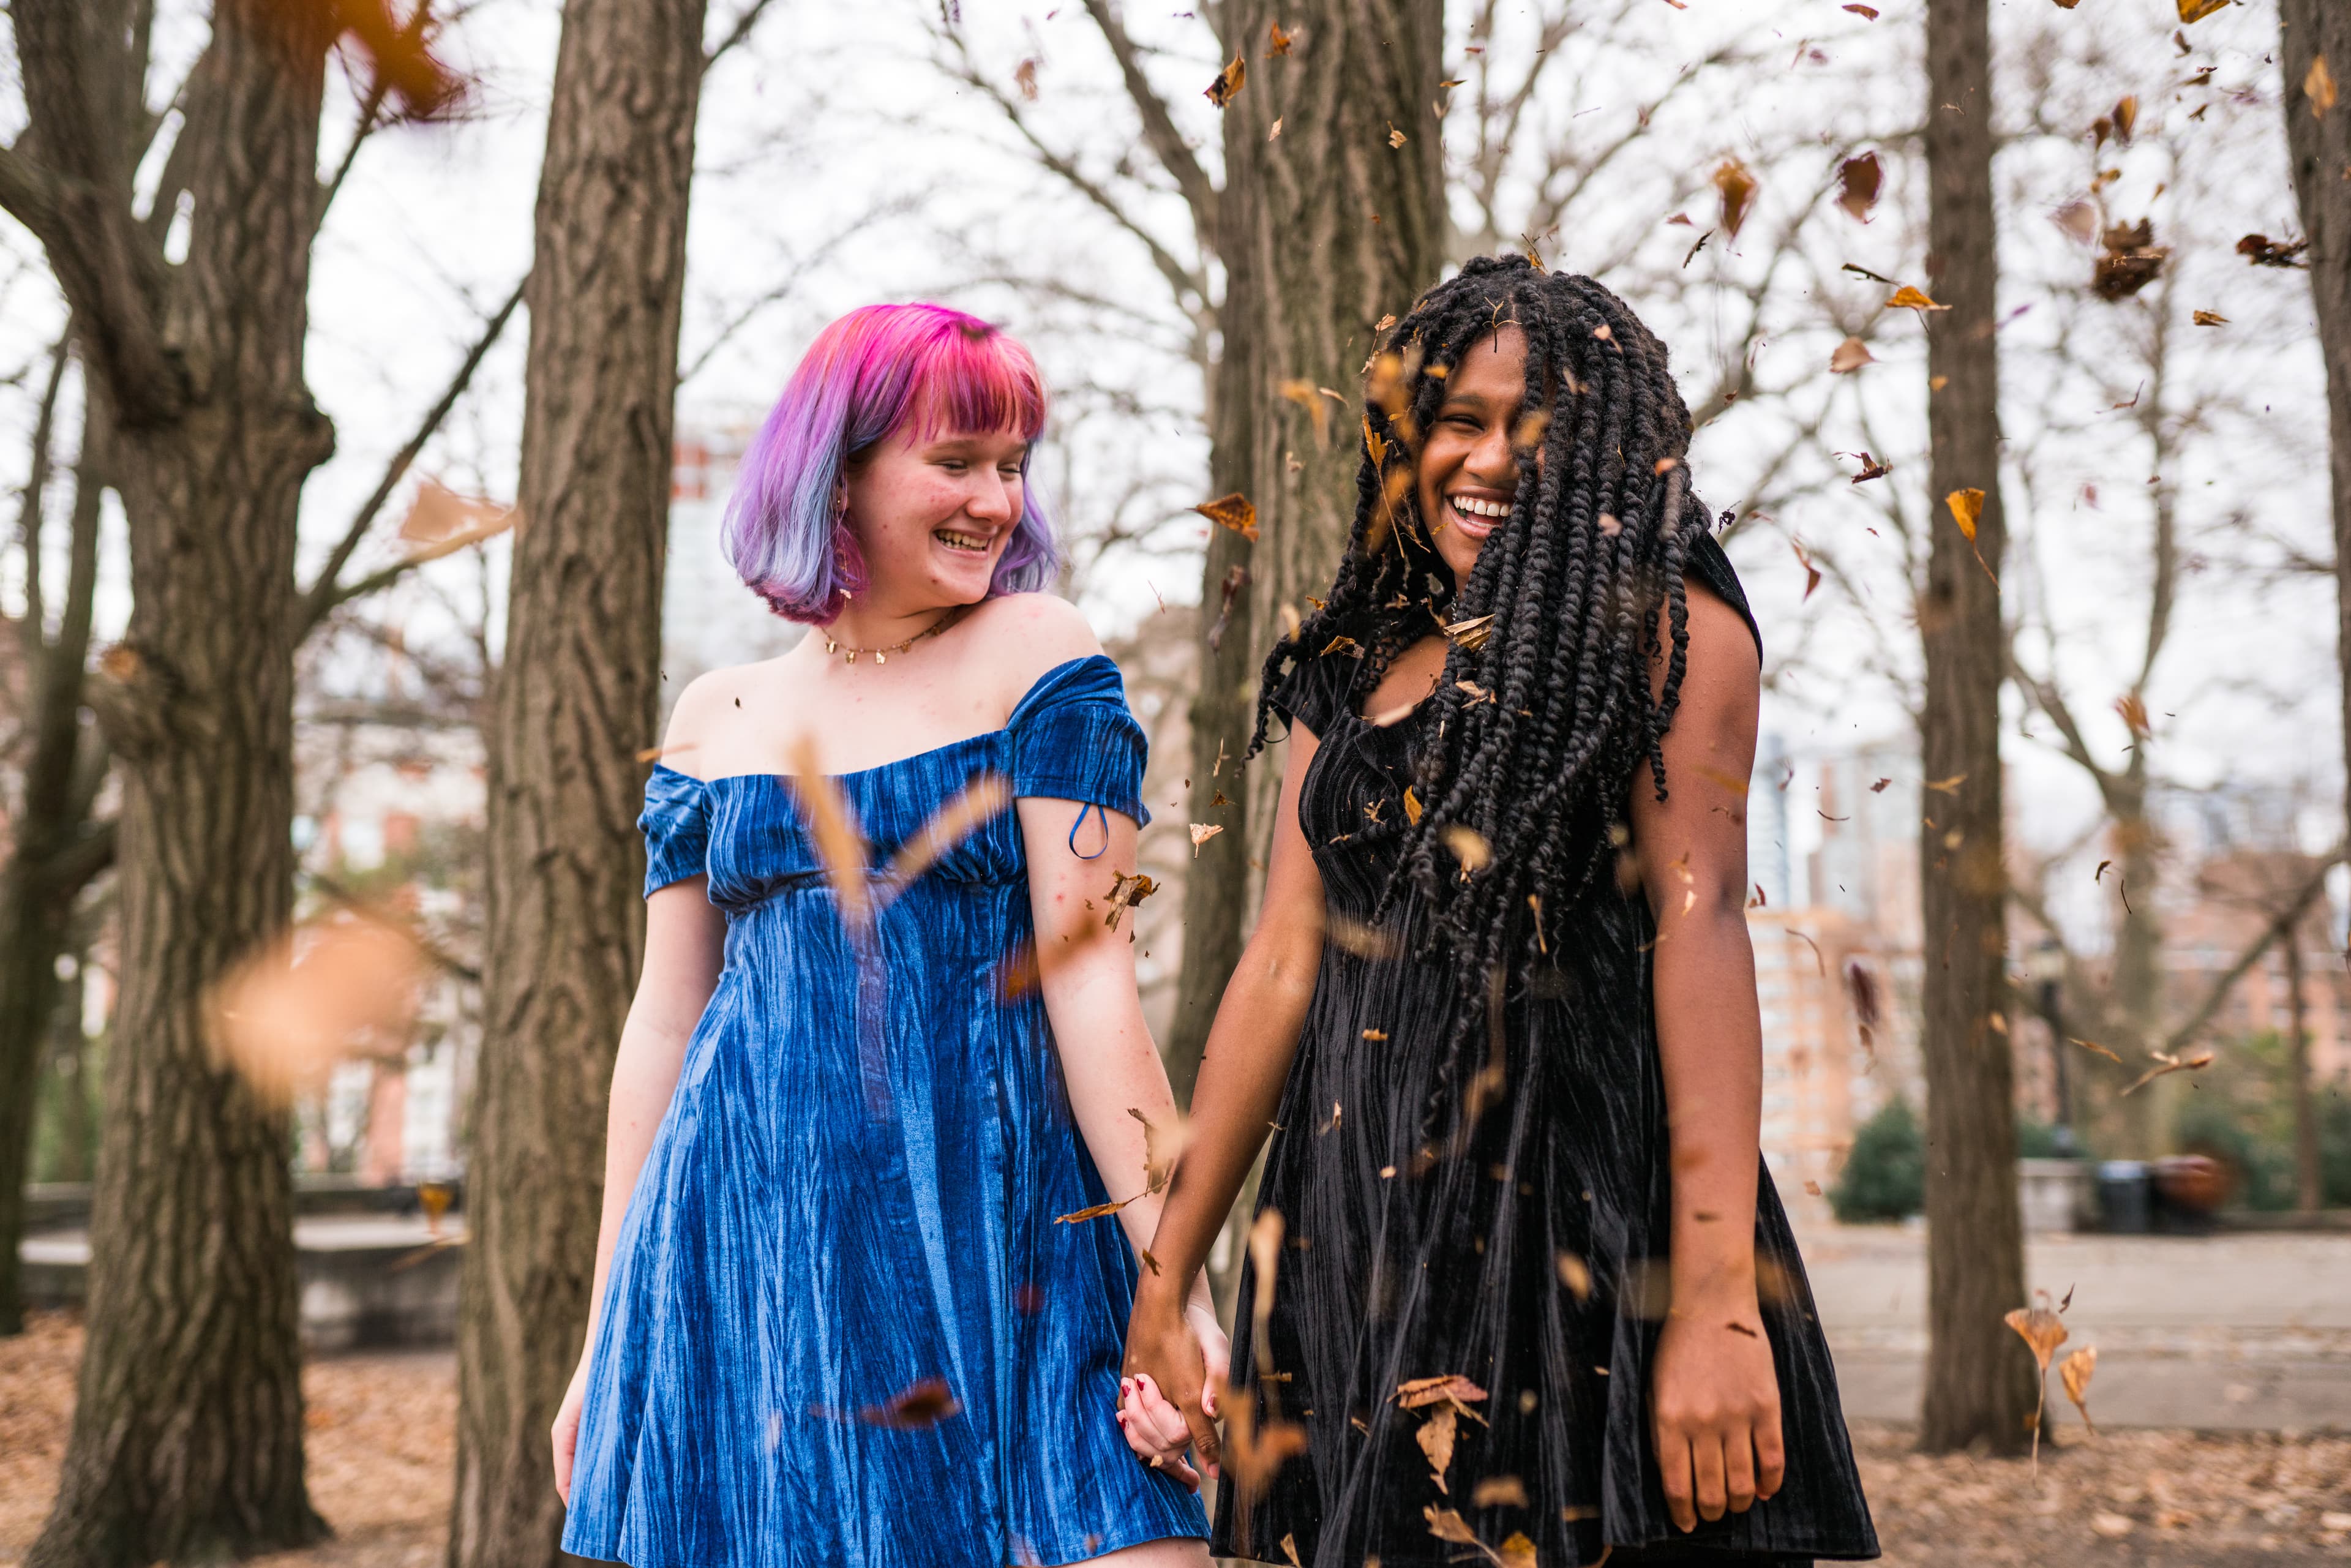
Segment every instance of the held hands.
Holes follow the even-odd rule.
[[[1117,1420],[1130,1447],[1145,1462],[1170,1474],[1196,1492],[1200,1475],[1185,1458],[1188,1448],[1210,1476],[1217,1475],[1219,1449],[1215,1421],[1219,1415],[1230,1347],[1206,1300],[1197,1298],[1176,1312],[1173,1301],[1146,1289],[1137,1296],[1130,1323]]]
[[[1750,1291],[1743,1300],[1675,1305],[1658,1339],[1651,1399],[1653,1432],[1668,1511],[1677,1529],[1692,1531],[1699,1518],[1716,1521],[1727,1511],[1741,1512],[1779,1490],[1784,1476],[1781,1404],[1771,1348]]]

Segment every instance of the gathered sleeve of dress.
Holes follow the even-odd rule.
[[[1015,796],[1076,800],[1125,814],[1143,826],[1151,821],[1141,797],[1147,746],[1144,732],[1126,705],[1119,668],[1106,656],[1096,654],[1061,664],[1040,678],[1015,709],[1006,727],[1010,742],[1011,783]]]
[[[1269,695],[1269,706],[1288,723],[1302,727],[1319,739],[1328,737],[1332,727],[1351,710],[1351,690],[1355,671],[1353,659],[1342,653],[1321,657],[1303,653]]]
[[[656,766],[647,782],[644,806],[637,823],[645,839],[647,867],[644,893],[647,897],[667,884],[707,873],[708,817],[707,786],[704,781],[664,766]]]

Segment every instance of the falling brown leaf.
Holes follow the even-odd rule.
[[[2309,243],[2306,238],[2294,241],[2273,241],[2265,235],[2257,233],[2244,235],[2236,244],[2235,252],[2247,256],[2251,265],[2284,268],[2301,268],[2308,266],[2304,257]]]
[[[1503,1541],[1496,1555],[1501,1568],[1540,1568],[1538,1551],[1532,1540],[1523,1531],[1515,1531]],[[1603,1545],[1603,1563],[1611,1550],[1610,1546]]]
[[[1211,522],[1232,530],[1253,543],[1259,537],[1256,508],[1241,492],[1234,492],[1224,497],[1196,505],[1190,509],[1208,518]]]
[[[1441,627],[1444,634],[1457,645],[1469,652],[1481,651],[1490,635],[1495,616],[1487,614]]]
[[[2223,326],[2229,324],[2229,319],[2216,311],[2199,308],[2192,311],[2193,325],[2213,327]]]
[[[1878,18],[1880,13],[1876,8],[1863,4],[1855,3],[1844,5],[1841,8],[1845,11],[1862,16],[1865,19],[1873,21]]]
[[[1398,1385],[1395,1396],[1400,1408],[1412,1409],[1446,1401],[1459,1405],[1482,1402],[1489,1397],[1488,1392],[1465,1376],[1453,1374],[1408,1380]]]
[[[1806,1179],[1802,1184],[1803,1190],[1809,1196],[1817,1197],[1823,1196],[1823,1190],[1817,1180]]]
[[[2096,205],[2091,201],[2077,199],[2057,207],[2051,213],[2052,221],[2078,243],[2085,246],[2095,243],[2098,231],[2098,213]]]
[[[1959,773],[1944,779],[1926,781],[1923,786],[1926,789],[1949,794],[1955,794],[1969,776],[1965,773]]]
[[[1328,439],[1329,413],[1313,381],[1306,378],[1290,378],[1280,382],[1276,389],[1280,395],[1305,410],[1313,426],[1317,445],[1324,444]]]
[[[1863,467],[1851,480],[1852,485],[1858,485],[1886,476],[1891,470],[1890,465],[1877,461],[1866,450],[1853,455],[1861,461]]]
[[[1473,1490],[1471,1500],[1473,1507],[1511,1506],[1523,1508],[1531,1506],[1522,1479],[1515,1475],[1482,1478]]]
[[[322,7],[313,0],[270,0],[259,9],[259,17],[282,47],[316,49],[320,12],[329,17],[336,38],[348,34],[368,57],[374,84],[398,110],[377,118],[421,121],[447,120],[465,105],[469,82],[433,53],[437,23],[447,7],[419,5],[405,18],[386,0],[338,0]]]
[[[1734,155],[1719,162],[1710,177],[1720,196],[1720,226],[1729,239],[1736,237],[1750,209],[1758,190],[1757,180],[1743,162]]]
[[[957,845],[1008,807],[1013,797],[1008,779],[986,769],[973,778],[962,791],[934,812],[930,819],[901,845],[887,871],[893,882],[903,885],[921,876]]]
[[[1013,1002],[1036,988],[1040,978],[1038,959],[1033,944],[1024,939],[1000,959],[996,971],[995,987],[999,1000],[1007,1004]]]
[[[1035,102],[1039,97],[1037,78],[1040,62],[1035,57],[1024,57],[1016,68],[1014,78],[1017,87],[1025,101]]]
[[[959,1413],[961,1406],[945,1378],[922,1379],[878,1406],[863,1406],[860,1418],[871,1425],[903,1430],[920,1430],[935,1427]]]
[[[872,906],[865,842],[848,803],[835,781],[823,770],[815,737],[803,735],[788,752],[793,771],[788,782],[807,820],[821,862],[833,889],[841,921],[852,931],[862,931],[870,919]]]
[[[1834,350],[1829,365],[1831,372],[1840,374],[1850,373],[1866,364],[1876,362],[1865,342],[1858,337],[1848,336]]]
[[[425,952],[395,915],[356,910],[340,912],[266,944],[229,972],[212,998],[215,1038],[224,1064],[237,1072],[263,1102],[277,1106],[322,1089],[334,1064],[350,1057],[406,1050],[428,967]]]
[[[1840,164],[1838,204],[1857,221],[1867,222],[1879,196],[1883,178],[1881,165],[1875,151],[1847,158]]]
[[[1300,29],[1286,29],[1276,22],[1271,24],[1270,28],[1268,57],[1288,56],[1300,35]]]
[[[1107,909],[1104,925],[1114,932],[1122,916],[1128,910],[1140,904],[1158,891],[1158,884],[1148,875],[1138,873],[1131,875],[1113,870],[1113,883],[1106,896]]]
[[[1388,135],[1386,139],[1389,146],[1393,149],[1399,149],[1405,145],[1408,140],[1407,136],[1389,122]]]
[[[2119,1065],[2123,1062],[2121,1057],[2107,1048],[2095,1042],[2073,1037],[2066,1037],[2069,1042],[2105,1057]]]
[[[2159,275],[2169,254],[2168,248],[2153,244],[2152,219],[2143,219],[2135,224],[2109,225],[2100,235],[2102,249],[2094,270],[2093,291],[2107,301],[2117,301],[2136,294]]]
[[[2068,1397],[2077,1407],[2085,1425],[2095,1433],[2095,1425],[2086,1406],[2086,1393],[2094,1373],[2098,1351],[2094,1347],[2085,1347],[2069,1354],[2059,1366],[2062,1382]]]
[[[1535,410],[1522,416],[1514,426],[1510,439],[1513,449],[1521,452],[1532,451],[1541,446],[1548,429],[1550,415],[1546,410]]]
[[[2322,118],[2336,102],[2337,88],[2324,52],[2315,55],[2302,85],[2304,93],[2310,100],[2314,116]]]
[[[1556,1260],[1558,1272],[1562,1281],[1579,1302],[1589,1300],[1593,1288],[1589,1267],[1583,1259],[1572,1253],[1561,1250]]]
[[[1388,959],[1396,956],[1400,949],[1397,940],[1386,931],[1334,913],[1327,917],[1326,936],[1332,945],[1356,956],[1370,959]]]
[[[2184,24],[2192,24],[2225,7],[2231,0],[2177,0],[2177,8],[2179,20]]]
[[[1424,1516],[1427,1522],[1429,1532],[1440,1540],[1451,1543],[1482,1545],[1458,1511],[1448,1509],[1440,1509],[1432,1504],[1424,1506]]]
[[[1415,1436],[1430,1466],[1435,1483],[1439,1492],[1450,1494],[1446,1474],[1452,1461],[1457,1434],[1457,1406],[1448,1403],[1442,1406],[1423,1420]]]
[[[1222,825],[1216,824],[1193,823],[1188,826],[1196,860],[1201,846],[1207,841],[1224,831]]]
[[[1807,601],[1822,580],[1822,573],[1813,562],[1802,541],[1791,539],[1792,549],[1806,574],[1806,585],[1802,598]]]
[[[1491,862],[1491,849],[1488,841],[1475,830],[1462,824],[1447,824],[1441,831],[1439,837],[1459,863],[1464,876],[1475,874]]]
[[[1901,285],[1887,301],[1886,308],[1910,308],[1921,312],[1947,310],[1951,307],[1937,303],[1922,290],[1911,285]]]
[[[2143,740],[2151,736],[2150,722],[2143,701],[2137,693],[2126,693],[2116,700],[2114,707],[2135,737]]]
[[[1354,656],[1361,657],[1363,652],[1362,645],[1353,638],[1341,634],[1332,637],[1319,653],[1318,656],[1328,656],[1335,653],[1348,653]]]
[[[1424,808],[1412,786],[1407,785],[1403,794],[1403,808],[1409,824],[1416,825],[1423,815]]]
[[[1271,122],[1268,138],[1269,142],[1280,138],[1283,129],[1283,118],[1278,117]]]
[[[2003,1322],[2021,1336],[2032,1349],[2039,1369],[2045,1374],[2054,1351],[2070,1336],[2059,1314],[2044,1306],[2030,1308],[2013,1310],[2004,1315]],[[2047,1292],[2037,1292],[2045,1297]]]
[[[2176,1071],[2202,1070],[2215,1061],[2215,1054],[2210,1049],[2192,1053],[2170,1053],[2150,1049],[2148,1055],[2158,1064],[2144,1073],[2121,1093],[2127,1096],[2156,1079]]]
[[[1249,1498],[1264,1486],[1288,1459],[1307,1450],[1308,1437],[1304,1427],[1278,1418],[1269,1419],[1261,1428],[1257,1426],[1252,1401],[1245,1398],[1234,1401],[1227,1416],[1223,1454],[1225,1467],[1232,1472],[1243,1498]]]
[[[2126,95],[2117,102],[2108,118],[2116,141],[2126,145],[2131,139],[2135,127],[2138,106],[2136,95]]]
[[[458,493],[429,476],[423,480],[398,530],[399,538],[414,544],[441,545],[455,539],[466,544],[490,537],[508,526],[512,508],[484,497]]]
[[[1986,493],[1976,487],[1951,491],[1946,497],[1946,501],[1960,531],[1972,546],[1976,540],[1978,526]]]
[[[1223,110],[1245,86],[1247,72],[1245,58],[1238,55],[1216,77],[1204,94],[1215,107]]]

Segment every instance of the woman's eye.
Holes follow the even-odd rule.
[[[968,466],[964,460],[957,458],[946,458],[940,460],[940,465],[951,472],[960,472]]]

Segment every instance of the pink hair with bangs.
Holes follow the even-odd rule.
[[[1013,434],[1032,444],[1043,434],[1050,400],[1028,349],[986,320],[940,305],[912,303],[862,307],[836,320],[819,333],[745,455],[722,534],[724,552],[741,578],[779,615],[805,623],[828,624],[865,580],[865,566],[846,522],[832,507],[836,486],[850,465],[898,433]],[[989,582],[990,596],[1041,589],[1057,576],[1061,559],[1034,484],[1023,484],[1023,510]]]

